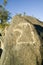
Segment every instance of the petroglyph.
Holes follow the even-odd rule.
[[[18,24],[19,27],[23,27],[23,30],[22,29],[17,29],[15,25],[14,33],[19,32],[21,34],[17,37],[16,42],[17,44],[29,43],[28,41],[21,41],[19,42],[19,41],[22,36],[25,36],[23,35],[25,33],[24,30],[26,30],[26,28],[28,26],[30,27],[30,31],[29,31],[32,36],[32,39],[33,39],[33,45],[35,42],[36,39],[34,38],[34,33],[32,27],[30,23],[20,23]],[[32,44],[32,42],[30,41],[30,44]],[[31,31],[31,32],[30,31]]]

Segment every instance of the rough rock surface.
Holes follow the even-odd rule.
[[[3,53],[1,57],[1,63],[0,64],[3,65],[41,65],[41,58],[42,60],[41,55],[40,49],[41,45],[41,42],[38,34],[37,33],[37,32],[34,26],[31,22],[26,20],[24,17],[16,16],[12,19],[12,22],[8,30],[6,30],[6,32],[4,42],[4,46]]]

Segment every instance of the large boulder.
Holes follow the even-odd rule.
[[[38,33],[37,35],[37,31],[36,31],[34,26],[31,22],[30,24],[30,21],[26,22],[28,21],[24,18],[19,16],[15,16],[12,20],[12,22],[8,29],[7,31],[6,29],[6,32],[4,42],[4,47],[3,52],[1,58],[1,63],[0,64],[3,65],[41,65],[41,58],[42,60],[41,56],[40,47],[41,47],[41,43]]]

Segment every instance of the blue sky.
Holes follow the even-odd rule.
[[[17,13],[22,13],[26,12],[27,15],[36,17],[37,18],[43,21],[43,0],[8,0],[8,2],[6,8],[9,12],[10,11],[12,16],[13,16]],[[0,0],[0,4],[4,3],[3,2],[3,0]]]

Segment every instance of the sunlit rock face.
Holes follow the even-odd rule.
[[[10,26],[6,32],[5,34],[4,45],[3,53],[1,57],[1,63],[0,64],[3,65],[41,65],[41,56],[40,49],[41,43],[39,37],[39,36],[36,31],[35,28],[32,23],[28,22],[27,23],[27,19],[26,21],[23,17],[17,16],[15,16],[12,20],[12,22]]]

